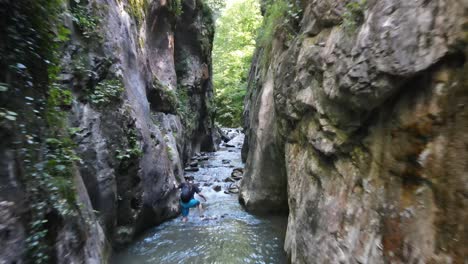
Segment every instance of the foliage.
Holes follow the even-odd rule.
[[[95,87],[93,92],[89,95],[89,99],[92,104],[103,106],[115,101],[119,101],[122,93],[124,90],[122,82],[118,79],[113,79],[111,80],[105,80],[101,82]]]
[[[134,127],[129,129],[126,133],[127,144],[126,148],[116,150],[116,158],[121,161],[120,162],[120,167],[123,168],[127,168],[130,164],[131,161],[136,159],[142,156],[144,154],[143,153],[137,139],[137,131]]]
[[[217,22],[217,29],[214,40],[213,59],[214,74],[213,75],[215,89],[216,93],[217,121],[223,125],[232,127],[240,125],[246,86],[247,82],[247,75],[255,48],[256,43],[255,38],[258,27],[261,22],[260,6],[256,0],[242,0],[231,5],[226,9]]]
[[[73,22],[75,23],[82,33],[84,38],[89,39],[93,38],[100,39],[99,29],[99,25],[100,21],[99,18],[91,14],[88,9],[84,6],[78,4],[71,9]]]
[[[137,25],[141,25],[142,20],[143,21],[145,13],[148,7],[148,0],[129,0],[127,8],[127,10],[132,17],[136,20]]]
[[[170,143],[170,140],[168,135],[166,135],[168,134],[164,135],[164,140],[166,144],[166,150],[167,156],[170,161],[173,161],[174,159],[174,155],[173,150],[169,143]]]
[[[2,107],[0,107],[0,122],[7,121],[16,121],[17,115],[17,113],[6,109]],[[9,91],[8,90],[8,84],[4,83],[0,83],[0,93]]]
[[[177,112],[179,116],[180,116],[186,132],[191,133],[195,129],[196,117],[191,111],[190,102],[190,98],[189,94],[188,87],[182,86],[180,85],[177,89]]]
[[[204,0],[205,4],[207,4],[210,9],[212,10],[213,14],[213,18],[216,20],[221,14],[223,10],[226,6],[226,0]]]
[[[288,3],[284,0],[279,0],[267,6],[267,10],[263,24],[259,33],[258,42],[259,42],[259,46],[264,47],[270,46],[273,39],[276,28],[280,25],[286,14],[288,10]]]
[[[9,130],[4,140],[8,148],[14,148],[15,158],[21,161],[22,186],[26,189],[29,208],[25,208],[29,220],[27,233],[27,258],[30,263],[50,263],[51,248],[54,238],[50,236],[47,224],[51,215],[62,218],[77,217],[78,212],[73,181],[73,163],[80,159],[73,152],[74,146],[66,130],[66,110],[70,107],[72,100],[71,92],[57,84],[57,76],[60,72],[59,59],[63,44],[69,40],[70,30],[65,27],[62,18],[64,4],[62,0],[24,0],[4,2],[6,8],[0,8],[0,15],[2,19],[0,30],[2,41],[0,45],[0,98],[2,107],[0,113],[11,125],[6,127],[1,119],[1,130]]]
[[[168,2],[168,8],[173,12],[176,17],[180,17],[181,16],[183,12],[182,7],[182,0],[167,0]]]
[[[177,90],[177,95],[176,95],[178,103],[177,104],[177,113],[183,116],[187,115],[189,111],[188,112],[189,104],[189,97],[187,88],[182,86],[179,86]]]
[[[48,99],[50,104],[56,106],[63,107],[67,107],[71,106],[73,98],[71,91],[62,89],[58,86],[53,86],[49,91],[49,97]]]
[[[66,117],[67,113],[61,109],[68,109],[71,105],[73,97],[69,90],[65,90],[56,84],[52,84],[49,91],[49,95],[47,99],[46,120],[51,129],[55,132],[59,131],[64,128],[65,128],[66,124]]]
[[[273,41],[276,33],[281,30],[287,35],[288,40],[292,39],[295,33],[294,29],[298,24],[303,12],[298,1],[286,0],[278,0],[276,1],[271,1],[267,3],[265,17],[258,36],[258,47],[263,49],[261,60],[261,65],[265,68],[270,61]]]
[[[34,217],[30,225],[30,235],[26,240],[31,255],[35,257],[35,263],[48,263],[49,257],[46,253],[49,247],[45,241],[48,231],[45,225],[48,221],[46,217],[47,210],[51,207],[62,217],[77,217],[77,205],[75,195],[75,191],[72,177],[72,173],[73,162],[80,160],[74,153],[72,141],[66,138],[47,138],[46,141],[45,161],[38,163],[34,166],[34,171],[30,171],[31,180],[29,183],[29,193],[34,198],[32,202],[31,207]]]
[[[76,54],[78,55],[73,56],[72,65],[72,71],[74,75],[77,79],[82,79],[86,77],[90,77],[91,73],[93,72],[88,69],[89,67],[89,58],[81,54]]]
[[[16,121],[18,113],[8,110],[4,108],[0,108],[0,122],[5,121]]]
[[[366,0],[356,0],[358,1],[353,1],[347,4],[346,6],[346,10],[343,15],[343,27],[345,28],[346,32],[350,33],[354,32],[357,28],[359,26],[364,22],[364,12],[367,2]]]

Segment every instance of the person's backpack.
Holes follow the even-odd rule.
[[[192,197],[192,186],[187,184],[188,185],[183,186],[181,192],[180,199],[181,197],[182,202],[186,203],[190,201]]]

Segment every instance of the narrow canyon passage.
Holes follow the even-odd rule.
[[[286,257],[282,249],[286,224],[286,217],[275,216],[261,217],[254,216],[246,212],[239,204],[237,194],[227,193],[229,187],[237,184],[230,181],[225,182],[226,178],[230,177],[233,170],[243,166],[240,156],[240,148],[244,138],[243,134],[238,134],[228,143],[228,147],[222,146],[220,150],[201,157],[198,165],[199,171],[186,173],[185,177],[193,177],[202,189],[202,193],[207,197],[207,202],[203,203],[205,209],[204,213],[205,219],[201,219],[198,210],[192,208],[187,223],[182,222],[180,217],[176,218],[150,230],[139,238],[125,251],[115,256],[114,261],[119,264],[161,263],[286,263]],[[215,191],[215,186],[221,186],[221,191]]]
[[[306,264],[323,263],[366,264],[407,263],[468,264],[468,75],[468,0],[317,0],[0,0],[0,246],[0,264],[70,264],[277,263]],[[186,222],[182,221],[180,200],[187,201],[174,186],[193,178],[207,198],[203,215],[192,209]]]

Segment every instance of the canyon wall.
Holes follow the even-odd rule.
[[[261,213],[289,210],[285,248],[292,263],[466,263],[468,236],[466,228],[468,195],[468,109],[466,105],[468,97],[467,65],[468,45],[467,30],[468,2],[463,0],[445,1],[406,1],[402,0],[362,1],[315,0],[295,2],[278,22],[269,46],[260,44],[252,67],[244,117],[247,138],[243,152],[247,162],[240,200],[248,210]],[[270,10],[278,10],[279,1],[266,7],[266,20]]]
[[[120,248],[145,229],[177,215],[178,207],[173,181],[182,181],[184,164],[195,152],[216,150],[212,104],[211,53],[214,28],[210,9],[200,0],[153,0],[23,1],[1,0],[0,5],[0,53],[2,57],[0,65],[0,120],[2,141],[0,145],[0,185],[0,239],[3,246],[0,250],[0,263],[106,263],[112,248]]]

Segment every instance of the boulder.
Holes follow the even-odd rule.
[[[199,171],[199,168],[197,167],[187,167],[183,170],[186,172],[195,172]]]

